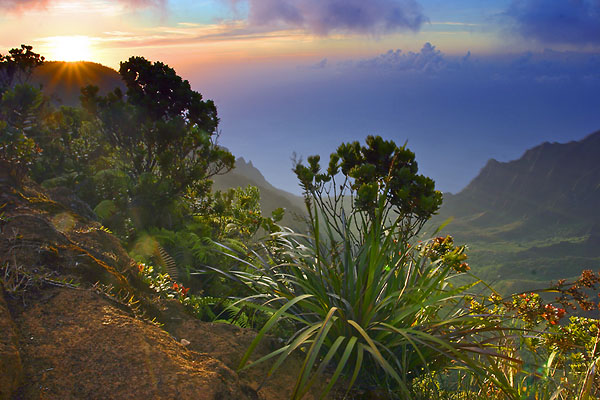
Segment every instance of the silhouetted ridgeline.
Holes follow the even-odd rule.
[[[104,94],[115,89],[116,87],[120,87],[125,94],[126,89],[118,72],[113,69],[94,62],[57,62],[50,61],[35,69],[30,83],[36,86],[41,86],[46,95],[50,97],[55,104],[60,105],[64,105],[75,106],[79,105],[79,97],[81,88],[90,85],[98,86],[100,90],[100,94]]]

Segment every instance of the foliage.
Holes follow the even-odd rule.
[[[62,106],[57,110],[49,110],[43,120],[44,129],[42,134],[36,135],[35,140],[38,145],[43,151],[32,167],[31,175],[36,181],[43,182],[53,179],[67,178],[71,181],[61,183],[78,190],[92,205],[96,199],[86,192],[85,186],[90,186],[86,179],[105,169],[110,169],[112,165],[112,156],[110,147],[105,143],[100,135],[97,122],[90,118],[87,112],[79,108]]]
[[[33,47],[26,45],[21,45],[20,48],[14,48],[9,50],[9,54],[4,55],[0,54],[0,95],[7,89],[12,87],[14,83],[21,84],[27,82],[35,68],[44,62],[44,57],[32,51]]]
[[[308,166],[298,162],[294,169],[303,190],[309,213],[314,221],[311,204],[315,204],[317,210],[331,227],[339,236],[343,236],[345,227],[344,222],[347,216],[344,208],[351,207],[350,214],[355,215],[353,229],[358,230],[363,229],[356,238],[352,231],[348,234],[356,241],[365,236],[372,223],[376,221],[385,225],[394,225],[402,240],[406,242],[418,233],[423,225],[440,207],[442,200],[442,193],[435,190],[433,180],[417,173],[418,167],[414,154],[404,146],[399,147],[392,141],[384,141],[380,136],[367,136],[366,146],[361,146],[359,142],[346,143],[339,146],[336,152],[331,154],[327,171],[321,171],[319,155],[307,158]],[[350,205],[343,201],[349,199]],[[376,215],[379,210],[382,214]]]
[[[212,101],[203,101],[201,95],[191,89],[188,81],[183,80],[170,68],[161,62],[152,63],[141,57],[132,57],[127,61],[121,63],[120,73],[128,88],[126,100],[119,88],[106,96],[99,96],[97,87],[87,87],[82,92],[82,106],[102,122],[102,132],[106,139],[115,149],[123,168],[135,179],[140,179],[147,174],[155,176],[161,181],[167,182],[167,196],[182,195],[187,189],[196,187],[215,174],[225,172],[233,167],[233,156],[227,151],[217,146],[215,141],[218,122],[216,107]]]
[[[249,185],[248,187],[231,189],[226,192],[217,192],[204,198],[196,213],[188,217],[188,222],[177,230],[171,230],[163,228],[152,228],[147,230],[145,234],[139,234],[132,251],[140,259],[153,262],[157,252],[157,245],[160,244],[174,259],[181,277],[196,292],[215,297],[225,297],[240,292],[243,288],[227,279],[206,265],[216,265],[221,272],[227,272],[234,264],[231,258],[222,254],[222,247],[216,245],[215,240],[236,251],[244,252],[251,246],[261,229],[265,232],[271,232],[278,229],[276,223],[282,216],[284,210],[276,210],[273,216],[264,217],[260,209],[260,197],[258,189]]]
[[[568,322],[561,321],[568,309],[574,310],[577,304],[584,310],[598,307],[589,298],[589,289],[597,289],[600,276],[585,270],[581,277],[573,282],[560,281],[555,285],[538,293],[530,292],[514,294],[503,300],[497,293],[487,298],[476,299],[472,297],[465,298],[472,313],[478,315],[486,315],[493,321],[509,320],[513,326],[514,334],[511,341],[505,343],[505,353],[519,355],[525,362],[517,368],[504,368],[499,371],[514,389],[516,398],[554,399],[597,398],[600,393],[600,378],[596,371],[600,356],[598,326],[599,320],[575,316],[571,316]],[[504,394],[490,386],[477,390],[468,382],[456,376],[449,378],[447,371],[438,371],[420,378],[413,386],[418,394],[417,398],[438,398],[501,399],[505,398]],[[561,304],[564,308],[545,302],[542,295],[551,293],[558,294],[554,304]]]
[[[168,273],[163,273],[149,264],[137,263],[139,275],[146,284],[162,298],[178,300],[187,310],[191,314],[199,319],[214,322],[219,322],[233,324],[242,327],[248,327],[250,323],[248,315],[245,312],[245,308],[232,300],[221,297],[217,298],[189,293],[190,289],[172,279]]]
[[[321,173],[317,157],[309,157],[307,166],[297,163],[295,170],[305,191],[305,201],[309,208],[311,235],[305,236],[286,231],[273,233],[263,252],[254,252],[250,259],[239,258],[244,267],[230,272],[255,291],[254,299],[265,300],[254,307],[270,316],[239,365],[244,368],[258,342],[282,319],[294,322],[295,329],[284,346],[255,363],[277,357],[271,373],[291,354],[300,351],[306,359],[299,373],[293,398],[301,398],[327,368],[332,375],[323,395],[327,394],[341,375],[350,389],[356,381],[362,387],[373,384],[410,397],[412,380],[426,372],[443,368],[461,368],[479,380],[486,379],[510,394],[511,388],[495,376],[500,365],[516,361],[499,353],[498,339],[505,336],[502,324],[472,313],[462,305],[463,292],[477,282],[461,287],[453,284],[457,276],[468,269],[464,246],[455,246],[451,238],[439,238],[416,246],[409,243],[428,217],[438,209],[441,198],[430,179],[418,175],[413,152],[377,137],[369,137],[365,148],[356,143],[341,146],[332,156],[327,173]],[[342,175],[342,185],[335,181],[340,171]]]
[[[285,346],[269,355],[277,358],[272,370],[276,369],[292,352],[299,350],[304,354],[305,362],[297,381],[294,397],[299,399],[312,386],[331,361],[334,365],[330,384],[325,390],[325,394],[342,373],[350,388],[357,380],[361,386],[375,385],[399,391],[403,396],[410,396],[410,382],[425,372],[442,368],[465,368],[465,372],[489,379],[504,390],[511,391],[494,377],[494,370],[488,371],[489,364],[497,365],[503,359],[495,340],[503,335],[502,326],[497,326],[497,321],[476,316],[459,305],[466,287],[454,287],[452,282],[458,274],[453,263],[446,264],[443,257],[432,262],[429,257],[435,247],[435,241],[422,245],[420,249],[403,247],[390,235],[383,235],[381,224],[375,224],[359,246],[353,245],[348,235],[337,241],[331,231],[323,238],[315,225],[316,238],[305,238],[291,233],[275,233],[279,247],[273,258],[258,257],[246,267],[254,266],[254,273],[237,273],[238,278],[255,288],[265,302],[256,307],[273,315],[262,329],[239,366],[244,366],[256,345],[280,318],[293,319],[297,332],[288,339]],[[447,253],[462,252],[452,247]]]
[[[197,206],[196,215],[212,229],[212,237],[218,241],[228,238],[234,238],[249,241],[256,236],[261,229],[266,232],[271,232],[279,230],[277,224],[282,218],[285,211],[281,208],[274,210],[271,216],[263,216],[260,204],[260,193],[257,187],[249,185],[245,188],[231,188],[224,192],[218,191],[212,195],[204,198],[202,203]]]
[[[9,169],[9,172],[19,183],[27,173],[36,158],[42,150],[34,141],[34,137],[38,134],[41,115],[44,104],[44,98],[40,91],[28,85],[20,84],[11,89],[4,91],[0,99],[0,160],[5,163],[5,167]]]
[[[152,265],[147,265],[143,263],[137,263],[138,272],[142,279],[149,287],[151,289],[158,293],[163,297],[172,299],[175,298],[180,299],[186,297],[189,289],[178,283],[172,280],[168,273],[163,273],[156,271]]]
[[[100,95],[97,87],[90,86],[82,89],[81,103],[96,124],[96,129],[110,148],[110,169],[122,172],[126,179],[121,181],[121,188],[127,191],[126,197],[119,193],[118,200],[113,196],[96,198],[96,204],[109,200],[117,209],[106,224],[127,238],[131,233],[131,229],[144,230],[153,227],[178,228],[195,204],[209,194],[211,176],[228,171],[233,167],[233,155],[216,144],[218,119],[213,101],[203,101],[201,95],[191,89],[189,83],[178,76],[173,69],[160,62],[152,63],[141,57],[131,57],[128,61],[121,63],[120,73],[128,88],[126,97],[119,88],[105,96]]]
[[[4,167],[18,184],[27,173],[36,156],[41,152],[32,137],[45,102],[44,98],[40,91],[26,84],[34,68],[42,64],[44,58],[33,52],[31,46],[21,45],[21,48],[11,49],[7,55],[0,55],[0,166]]]

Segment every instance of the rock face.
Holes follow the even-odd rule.
[[[99,224],[80,216],[70,207],[57,201],[71,196],[62,192],[54,198],[31,183],[17,189],[0,180],[0,339],[0,399],[260,399],[280,399],[288,397],[301,364],[300,360],[291,360],[278,376],[259,389],[269,365],[238,376],[234,369],[256,333],[233,326],[201,322],[188,315],[178,301],[160,299],[141,282],[128,256],[115,237],[101,229]],[[267,344],[256,352],[257,359],[271,350]]]

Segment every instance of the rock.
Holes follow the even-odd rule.
[[[12,319],[0,288],[0,380],[0,400],[5,400],[9,399],[19,386],[22,381],[23,373],[20,355],[17,346],[17,337]]]
[[[20,393],[23,398],[82,399],[119,399],[136,398],[159,399],[247,399],[237,374],[220,361],[206,354],[195,353],[182,347],[157,325],[134,318],[94,291],[57,288],[50,299],[35,299],[15,319],[20,335],[19,343],[24,361],[24,384]]]
[[[79,215],[86,218],[90,220],[96,220],[97,217],[89,205],[83,201],[71,190],[65,187],[57,187],[55,188],[48,189],[48,193],[53,200],[62,204],[69,208]]]

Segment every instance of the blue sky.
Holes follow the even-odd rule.
[[[221,142],[235,154],[251,160],[273,184],[293,192],[299,191],[290,169],[292,152],[304,157],[318,152],[326,157],[341,141],[362,140],[369,134],[378,134],[415,150],[422,172],[434,178],[441,190],[456,192],[467,184],[490,157],[505,161],[517,158],[527,149],[544,141],[575,141],[600,128],[600,0],[170,0],[0,0],[0,52],[27,42],[50,59],[89,59],[114,67],[134,54],[169,64],[207,98],[215,99],[221,119]]]

